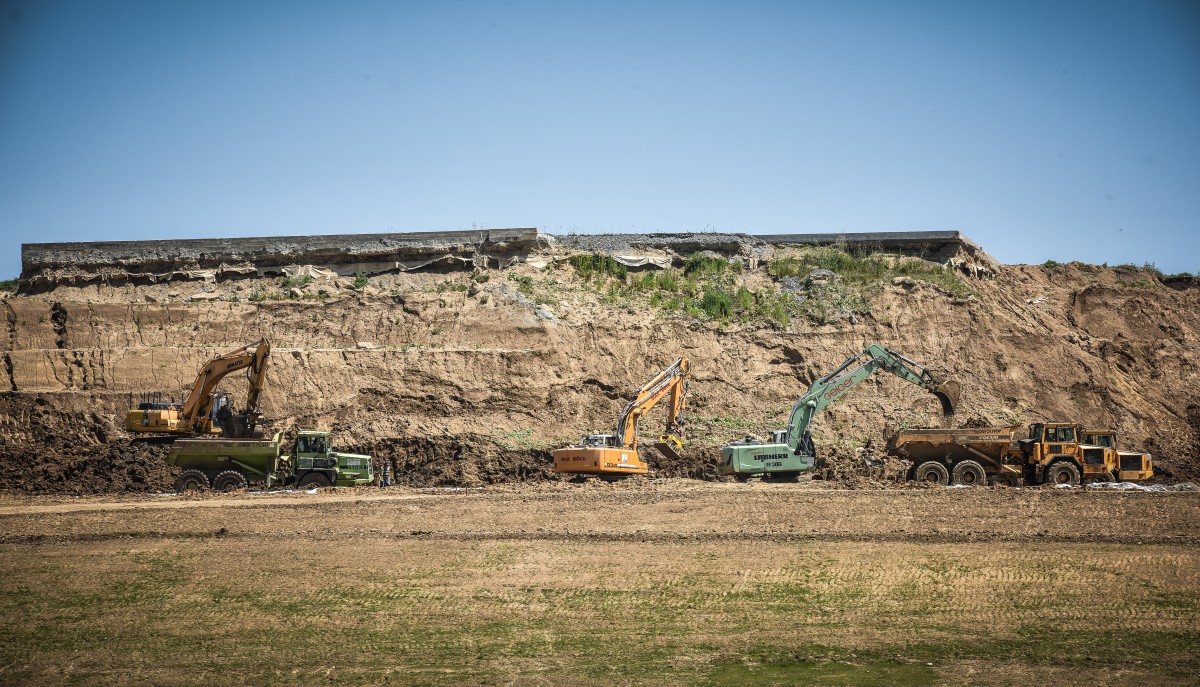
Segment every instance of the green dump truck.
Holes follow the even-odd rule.
[[[183,492],[208,490],[231,491],[248,487],[252,483],[266,487],[281,486],[294,486],[303,488],[364,485],[373,482],[372,456],[334,452],[328,431],[300,430],[292,453],[284,453],[283,432],[276,433],[271,440],[237,439],[180,439],[172,444],[167,463],[183,469],[175,483],[176,491]]]

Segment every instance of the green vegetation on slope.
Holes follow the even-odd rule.
[[[576,255],[569,260],[577,275],[602,295],[607,303],[620,306],[647,305],[664,314],[676,314],[721,324],[769,324],[786,329],[795,318],[816,324],[827,324],[871,313],[873,299],[896,278],[927,283],[953,297],[964,298],[975,293],[954,270],[916,258],[852,253],[840,245],[807,249],[770,261],[765,271],[772,277],[770,285],[750,289],[742,263],[699,252],[687,257],[682,268],[634,273],[611,257],[594,254]],[[827,270],[831,275],[813,275],[816,270]]]

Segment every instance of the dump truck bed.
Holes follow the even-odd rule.
[[[889,453],[917,462],[928,460],[944,460],[949,458],[952,463],[966,458],[985,463],[985,467],[997,467],[1003,463],[1018,435],[1019,426],[950,429],[917,429],[898,432],[888,443]]]
[[[264,479],[275,470],[281,451],[282,433],[276,433],[271,440],[241,439],[182,439],[174,442],[169,453],[167,462],[186,470],[193,469],[212,474],[237,466],[252,477]]]

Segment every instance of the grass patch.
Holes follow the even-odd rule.
[[[897,687],[934,685],[939,675],[932,667],[923,664],[899,663],[894,660],[870,661],[791,660],[784,662],[758,663],[724,663],[716,666],[704,684],[714,687],[733,687],[742,686],[765,687],[801,685],[813,685],[857,687]]]
[[[766,264],[767,273],[782,283],[750,290],[742,280],[742,263],[710,254],[694,253],[685,260],[682,267],[634,274],[608,256],[589,254],[572,256],[569,261],[578,276],[601,296],[603,302],[635,312],[639,306],[653,308],[665,315],[680,315],[725,326],[735,324],[769,324],[786,330],[796,318],[824,325],[872,313],[872,301],[886,285],[901,277],[928,285],[956,298],[968,298],[976,294],[954,269],[915,258],[854,253],[841,246],[823,246],[779,257]],[[809,277],[816,270],[829,270],[833,278],[796,280]]]
[[[515,284],[519,292],[527,296],[533,297],[533,277],[510,272],[507,277],[509,281]]]
[[[18,279],[14,278],[8,279],[0,280],[0,292],[15,292],[18,286]]]
[[[810,277],[817,270],[826,270],[834,275],[832,279],[811,280],[788,287],[798,292],[799,314],[815,324],[830,324],[859,315],[871,314],[873,300],[885,286],[900,277],[928,284],[953,297],[967,298],[976,294],[954,269],[916,258],[852,252],[841,246],[824,246],[804,250],[800,253],[778,257],[767,264],[768,273],[786,283],[790,280]]]
[[[624,281],[628,273],[627,267],[609,256],[594,253],[590,254],[575,255],[569,258],[569,262],[575,269],[577,274],[586,280],[599,276],[609,276]]]
[[[713,277],[741,271],[741,262],[732,262],[716,256],[707,255],[700,253],[694,253],[686,259],[683,270],[684,276]]]
[[[798,255],[783,256],[768,263],[768,273],[778,278],[807,276],[817,269],[827,270],[837,275],[837,281],[852,287],[881,286],[899,275],[930,283],[957,297],[966,297],[975,293],[953,269],[913,257],[900,257],[871,253],[852,252],[841,246],[824,246],[807,249]]]
[[[308,285],[313,281],[313,277],[310,275],[298,276],[300,277],[285,276],[279,279],[278,282],[279,286],[284,289],[301,288]]]

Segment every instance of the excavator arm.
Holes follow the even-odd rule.
[[[212,431],[212,405],[216,386],[227,375],[238,370],[246,370],[250,385],[244,416],[254,418],[265,381],[266,367],[271,347],[268,339],[264,338],[236,350],[213,358],[200,371],[180,411],[180,424],[195,433],[208,433]],[[248,424],[253,429],[253,418]]]
[[[812,455],[812,446],[808,428],[814,416],[834,401],[878,370],[885,370],[934,394],[940,400],[944,416],[953,415],[960,391],[959,384],[954,381],[938,382],[928,369],[897,352],[877,344],[872,344],[861,353],[851,356],[833,372],[813,382],[808,391],[793,407],[789,421],[786,442],[793,452],[799,450],[806,455]]]
[[[677,444],[683,433],[683,415],[689,371],[689,364],[686,358],[680,358],[645,384],[638,392],[635,398],[625,408],[619,418],[616,435],[623,446],[636,451],[637,445],[637,431],[640,418],[664,398],[669,395],[671,400],[664,439],[664,444],[668,437],[674,437]]]

